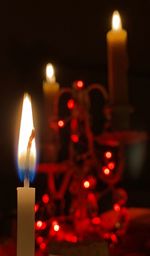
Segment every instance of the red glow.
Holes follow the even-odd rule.
[[[101,222],[100,218],[99,217],[95,217],[92,219],[92,223],[95,225],[99,225]]]
[[[42,199],[43,203],[47,204],[49,202],[49,198],[48,194],[44,194],[42,197]]]
[[[72,134],[71,137],[72,142],[77,143],[79,142],[79,138],[77,134]]]
[[[40,244],[43,242],[43,237],[42,236],[38,236],[36,239],[37,243]]]
[[[106,167],[103,168],[103,173],[108,176],[110,175],[110,170]]]
[[[37,204],[35,204],[34,209],[35,213],[38,211],[39,207],[39,205]]]
[[[36,230],[44,230],[45,229],[47,225],[46,222],[44,222],[40,220],[38,220],[35,225]]]
[[[109,159],[112,157],[112,152],[108,151],[106,153],[105,151],[105,156],[108,160]]]
[[[86,189],[90,187],[90,183],[87,179],[86,182],[85,180],[83,184],[84,188],[86,188]]]
[[[115,167],[115,163],[113,162],[109,162],[108,164],[108,168],[111,170],[113,170]]]
[[[80,80],[76,82],[76,86],[78,89],[82,89],[84,86],[84,85],[83,81]]]
[[[115,203],[113,207],[116,212],[119,212],[120,210],[120,205],[116,203],[116,205]]]
[[[114,234],[112,234],[111,237],[111,239],[113,243],[117,243],[118,240],[116,235]]]
[[[65,124],[63,120],[59,120],[58,122],[58,126],[61,128],[63,128]]]
[[[75,104],[74,100],[73,99],[69,99],[67,103],[68,110],[69,108],[70,110],[74,108]]]
[[[46,243],[42,242],[40,245],[40,249],[43,250],[47,249],[46,248]]]
[[[57,232],[60,230],[60,226],[57,221],[53,221],[52,224],[54,231]]]

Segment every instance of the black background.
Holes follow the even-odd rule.
[[[45,66],[47,62],[51,61],[55,64],[57,80],[60,82],[61,86],[71,86],[72,82],[77,79],[84,79],[86,83],[97,82],[104,84],[107,89],[107,61],[106,34],[111,25],[111,16],[114,10],[118,9],[121,15],[124,28],[128,31],[129,76],[129,94],[130,102],[135,111],[132,121],[132,128],[138,130],[145,130],[149,133],[150,127],[150,28],[150,3],[148,0],[142,1],[129,0],[123,1],[74,0],[52,1],[6,1],[1,3],[0,8],[0,113],[0,186],[0,199],[2,211],[15,207],[16,187],[19,183],[15,163],[15,144],[17,135],[18,115],[18,110],[24,92],[27,91],[32,95],[33,103],[35,110],[37,130],[41,131],[40,122],[40,116],[42,105],[42,83],[44,76]],[[148,155],[147,160],[143,168],[142,180],[143,187],[147,188],[146,192],[142,198],[134,197],[131,193],[131,204],[150,205],[148,190],[149,166]],[[132,185],[135,190],[138,186],[134,180]]]

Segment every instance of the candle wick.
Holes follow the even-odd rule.
[[[32,142],[35,137],[35,130],[33,129],[29,138],[29,139],[27,147],[26,162],[25,174],[24,183],[24,187],[29,187],[29,164],[30,152],[32,144]]]

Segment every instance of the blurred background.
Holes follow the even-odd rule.
[[[0,8],[0,112],[1,119],[0,124],[0,160],[1,164],[0,177],[0,207],[2,216],[7,216],[16,208],[16,187],[21,185],[17,176],[16,159],[17,155],[16,150],[16,142],[18,127],[19,108],[22,99],[23,93],[28,91],[31,94],[33,106],[35,113],[36,126],[39,136],[39,144],[42,131],[42,123],[41,119],[43,104],[43,96],[42,85],[45,74],[45,67],[47,62],[51,62],[55,65],[57,81],[59,82],[61,87],[68,86],[72,86],[73,81],[79,79],[83,79],[88,87],[89,83],[97,82],[102,84],[107,88],[107,59],[106,36],[107,31],[111,29],[111,15],[116,8],[121,14],[123,26],[128,31],[129,78],[129,94],[130,104],[133,106],[134,112],[131,117],[131,129],[139,131],[146,131],[149,135],[150,127],[150,46],[150,27],[149,23],[150,3],[148,0],[142,1],[112,1],[85,0],[41,1],[30,1],[26,0],[18,1],[2,1]],[[133,206],[150,207],[150,193],[149,189],[150,171],[150,162],[149,144],[148,140],[144,146],[146,146],[138,175],[132,175],[129,169],[126,180],[122,181],[129,192],[129,198],[128,205]],[[34,184],[40,191],[40,180],[38,174]]]

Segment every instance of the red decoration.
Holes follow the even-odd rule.
[[[90,182],[87,180],[86,179],[83,183],[84,188],[86,188],[86,189],[90,187]]]
[[[108,160],[109,159],[112,157],[112,152],[108,151],[106,153],[105,151],[105,156]]]
[[[76,82],[76,85],[77,89],[82,89],[84,86],[84,82],[81,80],[80,80]]]
[[[42,199],[43,203],[47,204],[49,202],[49,198],[48,194],[44,194],[42,197]]]
[[[72,134],[71,137],[72,142],[77,143],[79,142],[79,138],[77,134]]]
[[[107,165],[110,170],[113,170],[115,167],[115,163],[113,162],[109,162],[108,165]]]
[[[110,169],[106,167],[103,167],[103,173],[107,176],[111,175],[110,174]]]
[[[68,109],[72,110],[75,106],[75,103],[73,99],[69,99],[67,103],[67,105]]]
[[[58,122],[58,126],[61,128],[63,128],[65,124],[63,120],[59,120]]]

